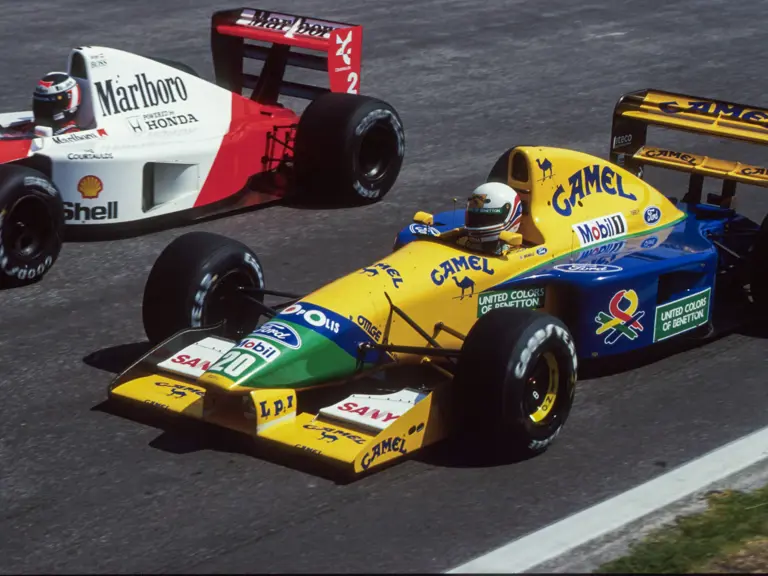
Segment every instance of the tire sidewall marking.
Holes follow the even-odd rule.
[[[544,353],[552,353],[559,365],[559,389],[551,419],[546,425],[534,425],[521,413],[523,424],[527,430],[527,435],[533,437],[527,445],[530,450],[541,451],[554,441],[564,423],[563,406],[569,407],[573,400],[578,362],[575,345],[569,332],[563,326],[548,319],[534,324],[524,331],[515,347],[510,368],[508,385],[519,391],[514,406],[521,406],[525,392],[525,379],[530,370]]]
[[[400,162],[404,158],[405,150],[405,141],[404,128],[395,113],[388,109],[384,108],[376,108],[365,115],[357,124],[354,131],[355,139],[359,143],[369,128],[379,121],[386,120],[395,133],[397,141],[397,158]],[[365,178],[361,177],[358,173],[358,155],[356,151],[353,155],[353,172],[354,178],[353,187],[361,197],[368,199],[377,199],[381,194],[381,190],[370,186],[364,183]],[[386,177],[380,181],[386,183]]]
[[[31,281],[40,278],[46,274],[54,264],[58,252],[52,244],[52,238],[46,238],[41,244],[41,252],[30,264],[11,260],[6,251],[6,247],[3,240],[3,231],[9,208],[5,206],[0,212],[0,271],[6,276],[22,281]],[[43,189],[41,183],[46,183],[44,179],[34,176],[25,176],[11,196],[11,201],[7,203],[12,207],[28,196],[38,198],[46,207],[48,216],[51,212],[50,205],[51,199],[59,198],[57,189],[51,185]]]
[[[259,288],[264,288],[264,277],[263,270],[256,256],[249,252],[244,250],[240,254],[230,253],[221,261],[217,261],[215,254],[201,269],[205,270],[220,268],[226,270],[221,273],[205,272],[198,283],[193,294],[190,312],[190,327],[195,328],[201,328],[202,324],[206,301],[210,291],[220,277],[227,272],[239,269],[245,271],[253,278],[254,273]]]

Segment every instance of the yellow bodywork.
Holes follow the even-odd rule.
[[[734,181],[757,186],[768,187],[768,170],[764,167],[696,154],[680,152],[663,148],[648,146],[644,146],[633,155],[635,159],[647,164],[704,176]]]
[[[640,248],[641,238],[651,233],[662,243],[672,231],[672,226],[686,216],[665,196],[633,173],[644,164],[692,173],[693,190],[703,176],[768,187],[767,168],[646,145],[646,124],[762,144],[768,144],[768,110],[661,91],[646,90],[623,95],[614,110],[611,157],[615,162],[561,148],[522,146],[509,151],[500,177],[519,192],[524,209],[519,233],[505,233],[502,238],[509,248],[498,256],[468,249],[461,228],[412,241],[386,257],[316,290],[291,307],[305,312],[330,311],[361,327],[377,343],[408,347],[427,347],[430,336],[441,347],[459,351],[465,337],[499,286],[512,279],[524,277],[535,285],[537,269],[557,259],[564,264],[577,259],[583,250],[621,239],[623,253]],[[304,408],[304,398],[322,386],[346,386],[347,382],[325,382],[309,387],[249,388],[212,373],[191,377],[168,371],[168,364],[151,355],[169,357],[168,340],[114,380],[109,396],[216,424],[333,463],[355,474],[396,460],[445,437],[450,430],[450,375],[437,356],[414,350],[387,351],[392,364],[424,363],[435,368],[443,383],[419,391],[403,388],[397,416],[384,427],[366,427],[347,419],[342,424],[321,407],[314,413]],[[558,317],[560,311],[556,286],[545,283],[546,291],[539,307]],[[432,214],[418,211],[413,221],[427,227],[434,223]],[[621,227],[621,234],[603,237],[602,230],[614,230],[608,220]],[[426,333],[427,338],[396,312],[395,306]],[[727,206],[733,190],[725,190],[720,206]],[[357,402],[347,402],[342,409],[357,412]],[[543,402],[540,417],[552,402]],[[553,397],[557,390],[549,389],[546,394]],[[497,163],[493,178],[499,177]]]
[[[734,103],[717,101],[668,92],[650,90],[645,92],[641,101],[636,102],[631,99],[618,103],[616,114],[629,119],[637,120],[643,123],[672,129],[688,131],[712,136],[723,137],[759,144],[768,144],[768,110]]]
[[[647,125],[763,145],[768,144],[768,109],[730,102],[726,102],[663,91],[645,90],[624,95],[619,101],[614,111],[613,142],[613,160],[618,160],[617,154],[628,154],[631,163],[650,165],[689,173],[697,176],[714,178],[764,187],[768,187],[768,170],[764,167],[654,146],[649,146],[645,144]]]
[[[499,256],[460,251],[454,243],[441,243],[441,238],[414,241],[370,266],[334,281],[306,297],[305,301],[331,309],[346,317],[355,318],[364,310],[368,319],[383,333],[390,314],[385,293],[418,324],[431,333],[438,322],[462,334],[466,334],[478,318],[478,294],[514,277],[531,272],[554,259],[579,253],[584,249],[571,226],[620,212],[626,220],[628,229],[624,239],[669,227],[683,218],[684,214],[652,186],[616,165],[590,155],[564,149],[541,147],[520,147],[509,157],[510,173],[508,181],[522,196],[525,209],[520,232],[526,243]],[[391,320],[389,343],[422,347],[426,342],[407,322],[395,315]],[[598,165],[600,178],[605,177],[605,183],[616,187],[619,178],[625,194],[634,196],[636,201],[605,192],[598,192],[587,184],[583,171]],[[564,216],[556,211],[553,202],[570,202],[572,190],[580,177],[584,195],[575,195],[570,215]],[[442,347],[461,348],[461,339],[446,331],[439,331],[435,338]],[[643,219],[643,210],[648,206],[657,206],[661,212],[659,221],[650,227]],[[444,264],[461,257],[474,259],[475,266],[453,266],[457,273],[446,272]],[[522,181],[512,177],[512,164],[525,162],[530,179]],[[544,296],[545,310],[556,314],[558,304],[554,296],[548,293]],[[538,165],[548,160],[552,167],[551,176],[541,179]],[[404,354],[394,354],[402,361],[421,361]],[[462,290],[461,283],[474,288],[473,297],[469,297],[469,289]],[[430,215],[421,212],[416,219],[422,221]],[[367,274],[365,270],[380,270],[374,275]],[[392,278],[403,279],[395,285]]]
[[[160,372],[131,378],[122,383],[116,382],[110,393],[113,398],[143,404],[168,412],[200,420],[307,453],[337,464],[349,472],[360,473],[408,454],[444,438],[447,432],[442,412],[433,399],[441,397],[439,392],[431,392],[383,431],[376,433],[322,418],[306,412],[297,414],[296,390],[254,389],[247,394],[224,394],[170,374]]]
[[[362,326],[362,317],[376,341],[405,346],[427,346],[425,339],[400,316],[391,313],[390,302],[400,308],[444,348],[461,349],[463,339],[478,317],[478,295],[512,278],[531,272],[554,259],[576,255],[584,249],[573,226],[619,213],[627,225],[621,240],[667,228],[685,216],[656,189],[627,171],[603,159],[570,150],[544,147],[519,147],[509,158],[508,182],[522,193],[524,214],[519,237],[509,236],[510,250],[499,256],[472,252],[452,241],[460,230],[412,242],[379,261],[336,280],[301,299],[299,305],[324,307]],[[117,378],[110,389],[111,396],[210,422],[274,443],[302,451],[358,473],[402,457],[445,437],[449,429],[446,411],[449,397],[442,386],[427,392],[393,423],[381,431],[363,429],[302,411],[302,391],[287,389],[231,389],[212,381],[180,377],[150,366],[133,368]],[[416,354],[391,352],[397,363],[437,362]],[[644,221],[643,210],[650,205],[660,209],[660,219],[652,226]],[[545,309],[556,313],[558,304],[554,295],[545,295]],[[416,220],[428,219],[430,215],[422,213]]]

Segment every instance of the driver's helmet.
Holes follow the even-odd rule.
[[[35,125],[50,127],[55,134],[60,130],[75,125],[75,116],[81,101],[80,88],[75,79],[65,72],[51,72],[43,77],[38,83],[35,89],[33,99],[33,111]]]
[[[506,184],[497,182],[489,182],[481,185],[474,190],[472,196],[468,199],[465,216],[465,227],[469,237],[473,240],[485,243],[498,240],[500,232],[505,231],[517,232],[522,220],[522,203],[516,191]]]

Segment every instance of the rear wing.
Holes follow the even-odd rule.
[[[643,90],[622,95],[614,108],[611,136],[610,160],[637,174],[642,174],[642,165],[651,165],[690,173],[689,189],[682,201],[700,204],[704,177],[723,179],[723,189],[720,195],[709,194],[707,202],[729,208],[738,182],[764,187],[768,187],[768,168],[646,145],[647,129],[649,125],[764,145],[768,143],[768,109],[656,90]]]
[[[276,104],[280,95],[311,100],[324,93],[331,92],[358,93],[360,84],[362,26],[258,9],[238,8],[214,13],[211,22],[211,44],[216,84],[240,94],[246,89],[252,90],[250,98],[263,104]],[[285,81],[284,77],[287,66],[327,72],[329,88]],[[264,61],[260,76],[244,72],[244,64],[247,59]],[[323,56],[295,51],[301,49],[323,53]],[[261,42],[270,46],[246,43],[246,40]]]

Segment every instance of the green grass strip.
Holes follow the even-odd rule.
[[[748,542],[768,536],[768,485],[754,492],[744,493],[731,491],[713,494],[708,497],[709,508],[704,512],[694,515],[679,517],[674,524],[660,529],[633,546],[628,555],[602,565],[594,573],[686,573],[699,572],[708,563],[738,551],[740,547]],[[763,569],[768,572],[768,565]]]

